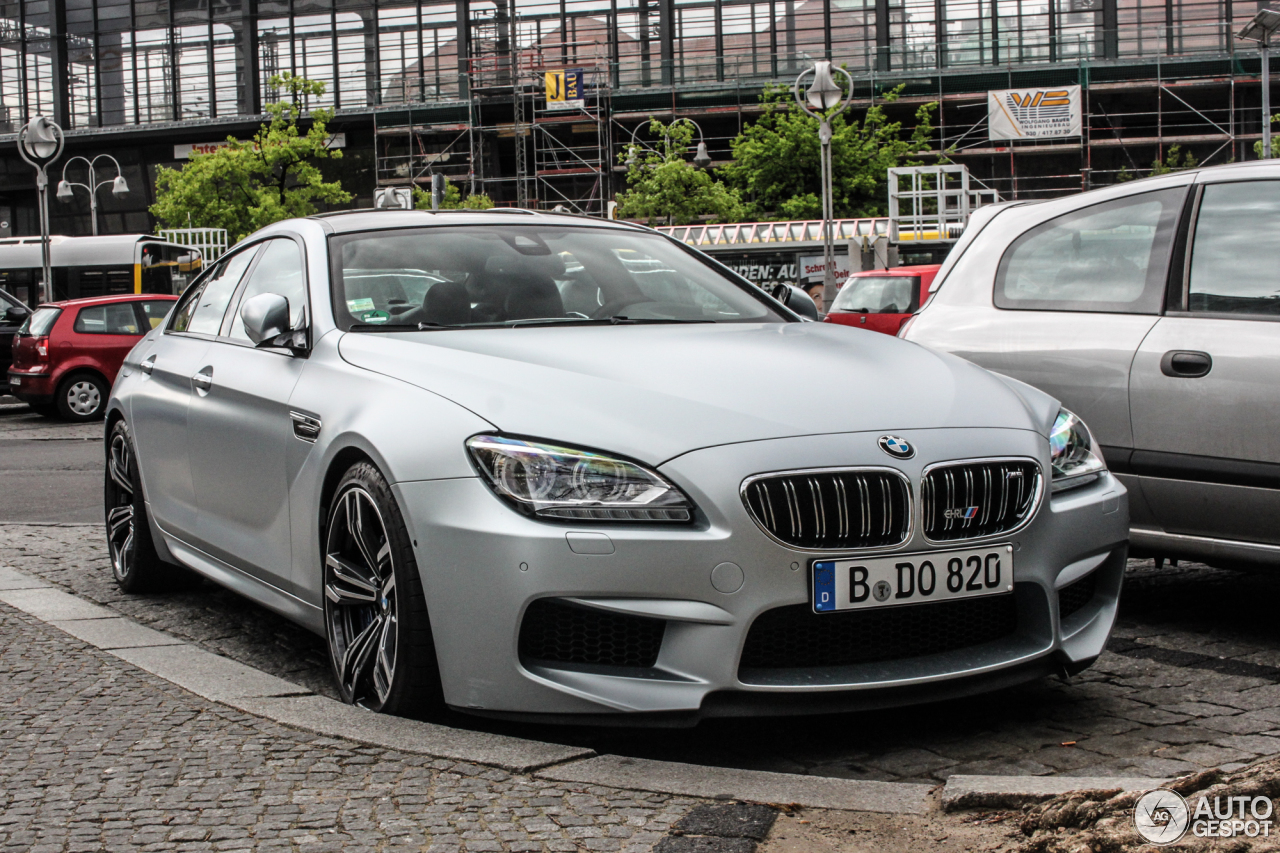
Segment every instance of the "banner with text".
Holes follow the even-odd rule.
[[[988,91],[989,140],[1016,140],[1073,137],[1081,136],[1082,129],[1081,86],[1077,85],[1068,87],[997,90]]]

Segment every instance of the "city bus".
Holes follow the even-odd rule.
[[[198,249],[169,242],[154,236],[130,234],[87,237],[50,236],[50,249],[53,285],[52,301],[129,293],[180,294],[201,269],[203,260]],[[0,288],[32,308],[43,301],[39,286],[43,266],[40,236],[0,239]]]

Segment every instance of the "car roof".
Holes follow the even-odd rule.
[[[925,264],[923,265],[910,265],[874,270],[867,270],[851,273],[849,277],[865,277],[885,275],[907,276],[924,274],[937,271],[942,264]]]
[[[43,308],[47,307],[66,308],[103,304],[110,304],[131,301],[158,300],[168,300],[175,301],[179,298],[173,295],[165,294],[115,294],[113,295],[81,298],[54,302],[42,302],[38,307]]]
[[[544,213],[516,208],[493,208],[485,211],[461,210],[429,211],[425,210],[384,210],[364,209],[337,211],[315,215],[307,218],[322,222],[331,233],[349,233],[379,229],[391,229],[454,225],[552,225],[609,228],[648,231],[652,229],[630,223],[577,215]]]

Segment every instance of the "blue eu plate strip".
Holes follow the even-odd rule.
[[[813,567],[813,602],[814,610],[819,612],[832,611],[836,609],[835,596],[835,562],[814,562]]]

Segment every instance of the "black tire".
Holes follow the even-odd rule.
[[[106,442],[106,466],[104,480],[104,507],[108,548],[115,580],[120,589],[127,593],[161,592],[190,588],[199,584],[202,578],[189,570],[163,562],[158,555],[153,540],[134,449],[126,423],[122,419],[113,425]]]
[[[105,412],[110,392],[110,388],[102,377],[94,373],[81,372],[67,377],[59,384],[54,401],[59,416],[66,420],[76,422],[87,422],[101,419]]]
[[[343,701],[379,712],[414,717],[430,716],[443,708],[443,696],[430,622],[410,537],[387,482],[373,465],[363,461],[352,466],[341,479],[333,497],[322,542],[326,638],[335,679]]]

